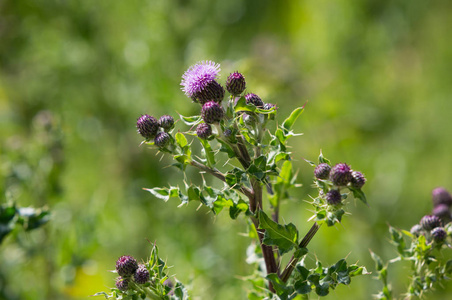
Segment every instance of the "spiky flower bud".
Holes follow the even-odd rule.
[[[201,105],[203,105],[207,102],[212,100],[219,103],[223,100],[225,94],[225,90],[224,89],[217,81],[213,80],[207,84],[205,88],[198,92],[194,94],[194,97],[198,100]]]
[[[226,83],[226,88],[230,94],[234,96],[238,96],[244,91],[246,87],[246,83],[245,79],[243,75],[237,71],[232,73],[228,76]]]
[[[220,104],[219,104],[214,101],[209,101],[203,105],[201,112],[202,119],[203,119],[205,123],[210,124],[218,123],[223,117],[224,113],[223,109]]]
[[[145,265],[139,265],[139,266],[134,275],[134,279],[136,283],[140,284],[144,284],[149,280],[150,276],[150,274]]]
[[[410,229],[410,233],[414,235],[414,236],[418,236],[421,235],[422,231],[422,226],[418,224],[415,225],[411,227],[413,228]]]
[[[212,133],[212,127],[208,124],[204,123],[200,123],[197,127],[196,129],[196,133],[198,137],[202,139],[206,139],[210,137]]]
[[[263,108],[264,104],[260,97],[258,95],[251,93],[245,95],[246,102],[247,104],[251,104],[257,107]]]
[[[339,191],[335,189],[329,190],[326,194],[325,198],[328,204],[331,205],[336,205],[340,203],[341,203],[342,197]]]
[[[276,107],[276,105],[271,103],[266,103],[263,105],[263,109],[265,110],[269,110],[275,107]]]
[[[352,173],[350,167],[345,163],[339,163],[334,166],[331,170],[330,175],[330,180],[337,186],[345,186],[351,181],[352,177]]]
[[[361,172],[357,171],[352,171],[351,185],[353,188],[360,189],[366,183],[366,179],[364,175]]]
[[[229,129],[225,129],[223,133],[225,137],[229,138],[232,134],[232,130],[228,128]]]
[[[426,215],[421,219],[420,223],[423,229],[427,231],[430,231],[435,228],[441,226],[441,219],[438,217],[434,215]]]
[[[437,243],[441,243],[446,239],[447,235],[447,233],[444,228],[440,227],[435,227],[431,232],[431,236],[432,234],[433,240]]]
[[[434,206],[436,206],[440,204],[445,204],[449,206],[450,208],[452,205],[452,197],[450,193],[444,188],[442,187],[437,187],[439,188],[435,188],[432,192],[432,201]]]
[[[448,205],[444,204],[440,204],[436,206],[435,206],[432,212],[433,215],[437,216],[442,219],[446,223],[450,221],[452,217],[450,209]]]
[[[317,165],[314,171],[314,174],[316,178],[321,179],[328,179],[331,169],[331,167],[326,163],[322,163],[318,165]]]
[[[174,126],[174,119],[172,116],[168,115],[164,115],[160,117],[158,122],[160,127],[161,127],[166,131],[167,131],[171,130]]]
[[[128,279],[122,278],[123,277],[118,277],[115,283],[116,287],[121,291],[127,291],[128,289],[129,284]]]
[[[166,146],[170,141],[171,140],[171,136],[167,133],[165,132],[161,132],[157,134],[154,140],[155,145],[160,148],[162,148]]]
[[[137,125],[138,133],[148,140],[154,138],[158,131],[159,127],[158,121],[153,117],[146,114],[137,119]]]
[[[124,255],[126,256],[122,256],[117,260],[116,265],[116,270],[119,275],[123,277],[132,276],[138,267],[138,264],[136,260],[132,256]]]

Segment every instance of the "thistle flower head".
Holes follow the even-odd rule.
[[[447,223],[451,218],[452,217],[450,209],[448,205],[444,204],[440,204],[436,206],[435,206],[432,212],[433,215],[437,216]]]
[[[328,204],[331,205],[336,205],[340,203],[341,203],[342,197],[339,191],[335,189],[329,190],[326,194],[325,198]]]
[[[137,129],[138,133],[148,140],[153,138],[157,134],[159,127],[158,121],[152,116],[146,114],[137,119]]]
[[[212,133],[212,129],[210,125],[205,123],[201,123],[197,126],[196,131],[196,133],[198,137],[202,139],[206,139],[210,137]]]
[[[265,110],[269,110],[275,107],[276,107],[276,105],[271,103],[264,103],[263,108]]]
[[[129,283],[128,279],[122,278],[123,277],[118,277],[115,283],[115,286],[121,291],[127,291],[128,289]]]
[[[236,71],[236,72],[231,73],[228,77],[226,83],[226,88],[230,94],[234,96],[238,96],[245,90],[246,86],[246,82],[244,76],[240,73]]]
[[[421,219],[420,224],[424,230],[429,231],[433,230],[434,228],[442,226],[441,225],[441,219],[438,217],[434,215],[426,215]]]
[[[330,175],[330,180],[337,186],[346,186],[352,179],[352,173],[350,168],[347,164],[343,163],[339,163],[334,166],[331,170]]]
[[[161,132],[157,134],[154,140],[155,145],[160,148],[162,148],[166,146],[169,142],[171,140],[171,136],[167,133],[165,132]]]
[[[317,165],[314,171],[314,174],[316,178],[321,179],[328,179],[331,169],[331,167],[326,163],[322,163],[318,165]]]
[[[139,266],[134,275],[134,279],[136,283],[140,284],[144,284],[149,280],[150,276],[150,274],[145,265],[139,265]]]
[[[252,104],[257,107],[263,108],[264,104],[260,97],[258,95],[251,93],[245,95],[246,103],[248,104]]]
[[[446,238],[447,237],[447,233],[445,229],[441,227],[435,227],[431,232],[431,236],[432,234],[433,240],[437,243],[442,243]]]
[[[116,265],[116,270],[119,275],[123,277],[132,276],[138,267],[138,264],[136,260],[132,256],[124,255],[126,256],[122,256],[117,260]]]
[[[366,183],[366,179],[362,173],[358,171],[352,171],[352,175],[351,182],[352,187],[358,189],[362,188],[362,186]]]
[[[204,61],[196,64],[192,66],[183,74],[181,84],[183,87],[182,89],[186,95],[194,100],[199,99],[202,105],[209,100],[215,100],[219,102],[217,98],[221,97],[221,100],[224,96],[224,89],[215,81],[218,76],[220,69],[220,65],[212,61]],[[209,99],[204,99],[207,97],[213,97]],[[222,95],[220,94],[222,89]]]
[[[202,119],[203,119],[205,123],[210,124],[218,123],[223,117],[224,113],[223,108],[219,104],[214,101],[209,101],[203,105],[201,112]]]
[[[166,131],[168,131],[172,129],[174,125],[174,119],[172,116],[168,115],[164,115],[160,117],[158,122],[160,127],[161,127]]]
[[[449,207],[452,206],[452,197],[450,193],[444,188],[442,187],[437,187],[439,188],[435,188],[432,192],[432,200],[433,204],[435,207],[440,204],[445,204],[449,206]]]

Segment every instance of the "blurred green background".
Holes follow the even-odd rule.
[[[452,191],[452,117],[452,42],[450,38],[452,1],[375,1],[340,1],[312,0],[284,1],[252,0],[207,1],[138,0],[126,1],[2,0],[0,4],[0,126],[1,141],[0,164],[2,201],[14,200],[20,206],[48,207],[52,213],[52,220],[41,229],[29,232],[17,231],[8,237],[0,247],[0,299],[82,299],[113,286],[115,275],[110,272],[119,256],[126,253],[145,260],[150,250],[149,241],[157,241],[162,256],[173,266],[172,271],[183,282],[192,282],[193,299],[244,299],[249,286],[237,278],[251,274],[253,267],[243,262],[248,240],[237,233],[247,231],[244,220],[231,221],[227,213],[214,216],[194,203],[180,209],[176,200],[166,203],[153,197],[141,188],[180,183],[184,176],[174,168],[165,168],[172,161],[155,156],[155,152],[139,145],[141,141],[135,129],[136,118],[145,113],[157,116],[167,113],[196,114],[198,109],[180,90],[181,75],[191,65],[201,60],[212,60],[222,64],[222,83],[230,72],[238,70],[244,73],[249,90],[278,105],[280,121],[293,109],[310,100],[295,129],[306,134],[291,141],[302,188],[293,192],[293,199],[285,204],[282,214],[285,221],[295,223],[304,234],[308,229],[309,206],[303,202],[311,192],[312,169],[302,158],[316,160],[320,150],[334,162],[346,162],[367,175],[368,183],[365,188],[371,208],[352,201],[349,206],[353,215],[346,218],[341,226],[321,228],[309,250],[327,264],[346,256],[375,270],[368,251],[369,247],[385,259],[395,258],[395,249],[388,243],[387,224],[407,230],[431,209],[430,194],[434,187],[443,186]],[[330,294],[329,299],[368,299],[382,286],[371,276],[354,279],[350,287],[341,286]],[[388,269],[397,294],[405,290],[407,265]],[[444,299],[452,290],[450,286],[429,295],[428,299]]]

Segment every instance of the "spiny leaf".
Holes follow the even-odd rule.
[[[304,110],[304,106],[300,107],[299,107],[292,111],[292,112],[288,118],[283,122],[282,127],[288,131],[290,130],[297,119],[301,114]]]
[[[295,226],[291,222],[287,225],[281,225],[275,222],[268,217],[263,211],[259,211],[258,214],[260,224],[258,228],[265,229],[265,234],[263,242],[264,244],[277,246],[280,253],[283,254],[289,251],[294,247],[298,247],[297,238],[298,240],[298,231]]]

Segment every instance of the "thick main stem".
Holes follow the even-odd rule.
[[[283,282],[287,282],[295,267],[300,258],[298,257],[292,256],[292,257],[280,277]],[[306,248],[309,243],[311,240],[315,235],[320,227],[317,223],[314,223],[310,230],[308,232],[300,243],[299,246],[301,248]]]

